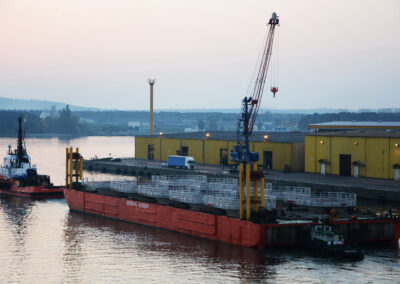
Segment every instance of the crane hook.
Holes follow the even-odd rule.
[[[276,87],[271,87],[271,89],[270,89],[273,94],[274,99],[277,92],[278,92],[278,88]]]

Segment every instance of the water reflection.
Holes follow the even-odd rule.
[[[164,230],[106,219],[101,217],[70,212],[66,220],[64,233],[65,249],[63,258],[68,276],[77,277],[89,266],[88,262],[96,253],[103,256],[102,265],[114,265],[107,262],[114,258],[109,256],[115,253],[122,258],[120,270],[121,275],[127,269],[126,265],[137,271],[141,265],[144,269],[150,269],[146,263],[152,266],[157,263],[158,269],[152,268],[154,274],[163,274],[167,279],[188,270],[186,266],[195,266],[194,271],[197,275],[191,275],[194,280],[205,279],[218,281],[223,280],[216,275],[222,274],[233,279],[239,279],[244,282],[252,282],[264,279],[274,279],[276,273],[269,267],[282,263],[268,261],[262,250],[245,248],[219,242],[207,240]],[[92,251],[94,242],[100,251]],[[129,277],[129,274],[123,276]]]
[[[49,279],[48,272],[46,268],[50,266],[56,271],[57,245],[57,240],[55,237],[57,230],[49,230],[49,225],[54,219],[46,211],[45,216],[50,220],[42,219],[38,212],[38,208],[47,209],[45,205],[46,201],[35,201],[23,198],[6,196],[0,195],[0,265],[2,272],[7,272],[0,275],[0,283],[13,282],[26,282],[35,277],[35,279]],[[59,217],[55,213],[54,218]],[[50,211],[55,208],[49,207]],[[41,266],[41,270],[36,268]]]
[[[27,223],[32,210],[34,204],[32,200],[23,198],[9,196],[0,194],[0,215],[3,216],[6,223],[7,230],[11,230],[17,244],[19,244],[19,247],[23,247],[24,241],[25,236],[27,235],[28,227]]]

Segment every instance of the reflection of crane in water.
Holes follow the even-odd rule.
[[[274,12],[268,23],[269,29],[260,64],[258,69],[258,73],[252,93],[252,95],[243,99],[242,104],[243,107],[241,117],[238,121],[237,139],[237,143],[231,152],[231,160],[238,163],[240,168],[239,174],[240,186],[240,218],[243,219],[243,178],[244,164],[246,167],[246,218],[250,220],[250,202],[253,203],[253,207],[254,211],[258,212],[257,189],[257,182],[259,181],[261,185],[260,207],[264,207],[264,180],[262,172],[257,172],[257,161],[260,159],[258,153],[254,152],[250,152],[249,142],[249,138],[252,133],[260,106],[272,54],[272,49],[274,41],[275,29],[278,24],[279,26],[279,18]],[[253,166],[252,178],[254,183],[254,196],[252,201],[250,201],[250,164],[254,165]],[[278,88],[276,84],[275,86],[271,86],[271,91],[275,97]]]
[[[199,269],[220,268],[225,268],[227,263],[237,271],[240,278],[252,283],[256,279],[266,279],[270,269],[265,265],[265,251],[239,246],[233,246],[229,244],[195,237],[171,231],[153,228],[136,224],[120,222],[91,215],[84,215],[74,212],[69,212],[63,226],[65,247],[62,259],[66,264],[66,274],[71,279],[78,279],[79,275],[85,267],[82,260],[94,258],[94,256],[86,256],[86,249],[95,238],[96,244],[102,247],[102,255],[114,257],[101,260],[94,259],[102,265],[108,265],[107,259],[112,261],[116,256],[129,261],[129,263],[144,262],[148,260],[147,256],[156,256],[161,262],[174,259],[174,265],[180,266],[180,261],[187,263],[196,263]],[[123,270],[120,275],[121,279],[129,278],[132,274],[124,274]],[[124,248],[116,252],[115,247]],[[205,257],[210,261],[202,261]],[[124,273],[131,273],[127,269]]]

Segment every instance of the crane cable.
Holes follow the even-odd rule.
[[[279,67],[280,53],[279,55],[280,51],[280,47],[279,49],[280,41],[280,29],[278,29],[277,36],[278,34],[277,45],[277,88],[279,85]]]
[[[275,88],[277,93],[279,86],[279,38],[280,40],[279,33],[279,29],[277,29],[276,39],[273,44],[274,46],[273,50],[275,50],[271,56],[271,69],[272,69],[269,75],[270,81],[270,87],[271,93]],[[274,96],[275,98],[275,94],[274,92]]]
[[[256,72],[257,72],[259,67],[259,63],[261,60],[261,56],[262,56],[264,51],[264,47],[266,44],[268,33],[269,33],[267,29],[264,36],[264,37],[261,44],[262,44],[259,49],[259,51],[256,62],[255,61],[254,67],[249,83],[246,93],[246,97],[249,97],[250,91],[250,90],[256,83]]]
[[[274,43],[275,47],[272,49],[276,51],[272,56],[272,60],[271,58],[272,63],[271,74],[270,76],[271,88],[275,87],[278,88],[279,86],[279,29],[277,30],[277,34],[276,36],[277,38]]]
[[[279,35],[280,31],[279,31],[280,29],[277,30],[276,51],[276,86],[278,89],[279,85],[279,43],[280,37]]]

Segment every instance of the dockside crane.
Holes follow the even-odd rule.
[[[230,154],[231,160],[239,164],[239,178],[240,200],[240,218],[244,220],[244,210],[243,206],[244,194],[244,172],[246,176],[246,219],[250,220],[250,203],[253,203],[253,211],[258,212],[258,203],[263,209],[264,205],[264,177],[261,171],[257,171],[257,161],[260,159],[258,153],[250,151],[249,143],[249,139],[252,133],[260,106],[267,77],[268,70],[271,59],[275,32],[276,28],[279,24],[279,16],[274,12],[268,23],[269,29],[266,41],[264,46],[258,71],[254,86],[252,90],[252,96],[246,97],[242,101],[242,111],[240,119],[238,120],[237,137],[237,142]],[[278,90],[278,86],[271,86],[271,91],[274,97]],[[253,198],[251,201],[250,186],[250,180],[253,180]],[[259,202],[258,199],[258,181],[260,184],[261,189]],[[251,163],[253,167],[253,171],[249,171]]]

